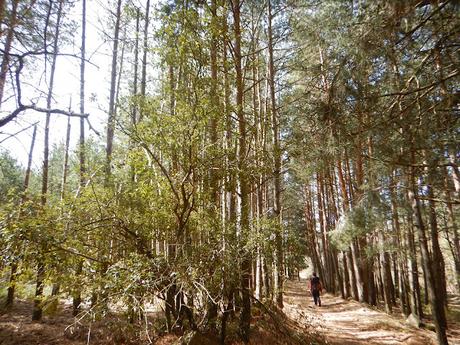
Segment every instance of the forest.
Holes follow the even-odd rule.
[[[338,344],[460,344],[460,0],[0,0],[0,344]],[[364,309],[370,316],[357,316],[355,328],[376,314],[384,320],[372,324],[376,331],[389,331],[388,338],[375,338],[371,333],[342,331],[337,307],[345,318]],[[321,278],[323,306],[315,307],[307,288],[313,271]]]

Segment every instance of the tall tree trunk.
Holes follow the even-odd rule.
[[[81,37],[80,60],[80,113],[84,115],[85,109],[85,77],[86,43],[86,0],[82,0],[82,15],[81,24],[82,28]],[[79,175],[80,189],[84,188],[86,181],[85,135],[85,125],[84,118],[80,118],[79,148]],[[81,291],[79,287],[76,287],[72,293],[73,297],[73,308],[72,313],[74,317],[79,313],[81,302]],[[83,261],[79,258],[77,265],[75,274],[78,276],[82,273],[83,267]]]
[[[279,308],[283,308],[283,292],[284,270],[284,256],[283,249],[282,226],[281,201],[281,150],[279,142],[279,116],[277,111],[275,89],[275,81],[274,50],[272,27],[272,17],[271,0],[268,0],[267,4],[268,12],[267,16],[268,26],[268,41],[269,79],[271,106],[270,108],[272,117],[272,131],[274,166],[274,211],[277,224],[277,230],[275,234],[276,257],[276,261],[277,286],[275,286],[276,302]]]
[[[391,294],[392,302],[393,305],[396,306],[396,300],[399,296],[399,269],[397,264],[398,258],[398,254],[395,252],[391,253],[393,254],[389,254],[389,260],[393,270],[392,273],[392,277],[393,281]],[[393,239],[393,244],[395,243],[395,239]]]
[[[344,299],[349,299],[352,295],[351,282],[348,265],[349,265],[347,258],[347,252],[342,250],[343,273],[344,281]]]
[[[355,277],[358,295],[358,300],[361,302],[366,302],[366,301],[364,290],[364,285],[363,274],[360,263],[361,259],[360,257],[358,244],[356,239],[353,239],[351,245],[351,252]]]
[[[37,130],[37,126],[35,123],[30,147],[29,151],[27,167],[25,173],[23,188],[23,195],[21,199],[21,205],[26,201],[30,178],[31,172],[31,168],[36,136]],[[13,305],[15,292],[15,288],[17,273],[18,264],[19,258],[14,260],[11,264],[11,269],[8,288],[7,291],[7,296],[5,306],[8,309]]]
[[[112,162],[113,144],[115,124],[116,110],[116,104],[117,76],[118,49],[119,45],[119,34],[120,30],[121,14],[122,0],[118,0],[117,5],[115,21],[113,45],[111,69],[111,78],[109,100],[108,121],[107,125],[106,158],[106,186],[109,183],[112,170],[111,169]]]
[[[327,219],[325,194],[324,190],[323,175],[318,173],[316,177],[317,191],[318,213],[320,235],[321,237],[321,246],[319,250],[321,253],[322,260],[324,267],[323,274],[322,278],[325,289],[334,293],[333,288],[333,283],[330,278],[331,276],[330,274],[332,270],[330,263],[329,251],[327,239],[327,226],[326,221]]]
[[[392,313],[391,286],[392,285],[391,278],[391,271],[388,252],[385,249],[385,239],[384,235],[383,230],[379,230],[380,260],[382,272],[383,286],[383,294],[385,306],[386,313]]]
[[[440,247],[438,235],[438,224],[436,211],[434,187],[433,185],[435,178],[433,175],[432,167],[427,173],[427,182],[426,190],[427,188],[429,219],[431,244],[432,250],[433,274],[436,286],[435,290],[438,295],[438,301],[447,307],[446,275],[445,277],[445,262]]]
[[[177,320],[178,316],[176,310],[176,302],[175,298],[176,294],[176,285],[173,276],[166,291],[165,309],[166,323],[168,332],[172,331],[173,326],[175,323],[173,319]],[[174,66],[170,63],[168,67],[168,78],[170,90],[170,97],[169,102],[170,104],[169,113],[171,117],[175,117],[176,97],[176,78],[175,73]],[[167,256],[168,262],[172,267],[176,258],[176,245],[172,243],[167,243]],[[177,173],[178,168],[177,163],[177,153],[174,151],[172,155],[172,169],[174,173]],[[179,85],[179,77],[177,83]],[[179,243],[179,239],[175,242]]]
[[[253,115],[254,121],[254,147],[263,147],[263,143],[264,137],[261,110],[260,87],[260,83],[258,83],[259,65],[258,43],[259,37],[258,31],[256,26],[256,22],[254,8],[251,8],[251,34],[252,38],[251,43],[252,48],[251,65],[252,78],[254,82],[252,90]],[[258,171],[254,196],[256,200],[255,210],[254,214],[257,222],[256,229],[258,237],[261,233],[263,228],[261,221],[264,215],[264,205],[263,192],[264,178],[262,168],[264,164],[263,157],[263,153],[259,150],[255,150],[254,155]],[[263,270],[262,264],[263,260],[262,255],[261,244],[257,243],[256,253],[255,288],[255,297],[261,300],[263,293]]]
[[[63,167],[62,174],[61,183],[60,198],[61,204],[64,200],[65,196],[68,173],[69,150],[70,140],[71,128],[70,117],[68,117],[68,121],[67,125],[66,136],[64,152],[64,159],[62,169]]]
[[[355,266],[351,247],[346,251],[349,274],[350,278],[351,286],[352,297],[357,301],[359,301],[359,294],[358,285],[356,277],[356,266]]]
[[[236,179],[234,166],[236,165],[236,145],[234,145],[232,107],[230,99],[231,95],[230,79],[229,74],[229,65],[227,48],[230,43],[229,41],[227,17],[228,9],[228,3],[224,1],[222,21],[223,30],[222,35],[223,54],[222,58],[223,70],[224,96],[225,128],[225,147],[229,153],[226,158],[225,197],[227,206],[226,215],[227,216],[225,224],[228,224],[224,229],[226,235],[229,235],[229,231],[233,231],[237,219],[236,198]],[[234,306],[234,293],[236,286],[224,279],[222,286],[224,301],[223,312],[221,322],[221,330],[220,337],[221,345],[225,343],[227,324],[228,317],[233,314]],[[226,255],[227,244],[223,240],[223,255]]]
[[[218,20],[217,15],[217,0],[211,0],[211,39],[210,56],[211,78],[210,99],[211,103],[210,120],[210,138],[212,147],[217,150],[218,146],[218,133],[217,126],[219,114],[219,108],[218,79],[217,52],[217,37],[216,33]],[[217,154],[212,152],[210,157],[211,161],[210,178],[210,189],[212,210],[210,215],[210,217],[219,216],[220,203],[219,180],[219,163],[217,160]],[[218,305],[214,302],[212,298],[208,298],[208,322],[209,326],[212,330],[216,330],[216,321],[218,314]]]
[[[399,278],[400,286],[400,295],[403,312],[407,317],[410,313],[409,303],[408,300],[409,288],[409,284],[407,280],[407,275],[408,271],[407,266],[407,256],[405,248],[410,247],[408,239],[407,241],[408,236],[403,236],[401,229],[398,208],[397,198],[395,190],[395,186],[396,184],[393,177],[394,172],[390,177],[390,197],[392,217],[392,226],[394,230],[396,237],[396,244],[398,244],[401,250],[398,256],[398,260],[400,267],[400,280]],[[418,277],[416,281],[418,285]],[[415,310],[414,313],[419,314]],[[407,231],[411,231],[409,228]]]
[[[61,207],[64,206],[64,201],[67,181],[68,173],[69,148],[70,140],[71,128],[70,117],[68,117],[66,136],[64,151],[64,160],[62,168],[61,188],[60,193],[60,199]],[[51,295],[54,296],[58,296],[60,289],[60,283],[58,277],[58,281],[53,283]],[[61,216],[64,209],[61,208]],[[69,105],[69,112],[71,108],[71,104]]]
[[[359,300],[359,297],[357,284],[352,257],[351,256],[351,248],[343,252],[344,274],[345,278],[346,290],[346,297],[352,296],[355,300]],[[342,162],[340,157],[337,162],[337,168],[339,183],[342,199],[342,208],[345,215],[348,212],[350,207],[350,197],[348,196],[347,187],[342,168]],[[349,286],[347,285],[347,281],[349,282]]]
[[[421,298],[420,290],[419,277],[419,273],[417,259],[417,251],[416,249],[413,225],[413,215],[409,214],[407,219],[406,242],[408,244],[409,252],[409,271],[410,291],[410,297],[411,311],[415,316],[416,314],[419,318],[423,318],[423,314]]]
[[[53,93],[56,64],[58,53],[58,49],[60,26],[63,4],[63,0],[60,0],[56,20],[56,24],[54,33],[53,52],[50,73],[50,78],[47,99],[47,109],[51,108]],[[46,116],[44,134],[45,134],[44,141],[44,153],[42,175],[41,207],[45,208],[47,201],[49,165],[49,140],[50,112],[46,112]],[[41,320],[42,316],[42,299],[44,284],[45,271],[44,258],[39,255],[38,257],[36,283],[34,306],[32,316],[32,320],[37,321]],[[50,2],[49,10],[51,13],[52,2]],[[46,27],[44,31],[48,31]],[[45,42],[45,48],[46,46],[46,40]]]
[[[2,53],[3,57],[0,69],[0,109],[3,99],[4,89],[6,82],[7,75],[9,70],[10,54],[12,44],[14,37],[14,32],[17,22],[17,12],[18,8],[19,0],[12,0],[12,7],[9,20],[9,24],[7,28],[7,31],[4,48]]]
[[[370,302],[369,287],[369,273],[368,262],[364,255],[365,250],[367,246],[367,240],[366,235],[362,235],[356,239],[356,247],[352,252],[357,256],[353,258],[358,268],[359,275],[357,274],[357,280],[359,285],[358,290],[360,290],[360,301],[368,303]],[[363,197],[364,177],[363,147],[362,139],[358,137],[355,146],[354,174],[355,175],[356,189],[353,204],[358,205]],[[363,129],[363,115],[358,109],[358,115],[359,127]],[[353,187],[353,184],[349,185]]]
[[[140,22],[140,9],[136,7],[136,34],[135,38],[134,57],[134,61],[133,84],[133,94],[134,100],[131,111],[131,121],[134,127],[137,123],[137,115],[138,105],[139,99],[137,98],[138,90],[138,71],[139,63],[138,65],[139,59],[139,44]]]
[[[369,304],[374,306],[377,305],[377,290],[375,284],[374,266],[374,262],[373,258],[367,258],[366,261],[365,265],[367,272],[367,278],[368,294]]]
[[[413,167],[410,176],[410,184],[408,190],[408,196],[414,215],[419,236],[420,245],[422,260],[425,269],[428,286],[428,290],[431,308],[438,341],[440,345],[447,345],[448,343],[446,332],[446,320],[444,306],[437,293],[436,292],[436,286],[435,277],[432,270],[433,268],[429,252],[427,239],[426,236],[425,226],[422,215],[421,206],[418,197],[417,186],[414,180],[414,171]]]
[[[142,102],[145,102],[146,89],[147,79],[147,64],[148,42],[148,36],[150,9],[150,0],[147,0],[146,3],[145,15],[144,24],[143,50],[142,64],[141,81],[141,90]],[[139,116],[139,120],[142,120],[144,113],[141,111]],[[137,60],[136,63],[137,66]]]
[[[320,261],[318,252],[316,246],[316,234],[315,236],[316,228],[315,213],[313,207],[313,201],[311,187],[310,185],[305,185],[305,211],[306,225],[305,233],[307,244],[308,250],[313,262],[313,268],[322,278],[323,274],[322,266]]]
[[[244,241],[249,230],[249,183],[246,164],[247,146],[246,120],[244,110],[244,104],[243,100],[244,96],[244,84],[242,64],[241,41],[241,35],[240,12],[242,4],[240,0],[236,0],[231,4],[233,5],[234,31],[235,38],[234,47],[234,54],[236,78],[236,111],[238,122],[238,131],[239,135],[238,142],[238,175],[240,187],[240,239]],[[241,337],[244,342],[249,343],[251,313],[250,288],[251,260],[247,252],[241,260],[241,281],[242,307],[240,319],[240,325]]]
[[[457,221],[454,212],[452,204],[449,182],[449,174],[447,168],[444,171],[445,192],[447,202],[446,206],[448,215],[450,222],[450,227],[452,230],[453,236],[453,240],[450,240],[450,232],[448,227],[445,229],[448,240],[449,245],[453,256],[456,275],[457,291],[460,292],[460,237],[458,231]]]

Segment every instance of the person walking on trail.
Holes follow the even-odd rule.
[[[322,288],[320,279],[316,274],[314,271],[310,280],[310,290],[311,294],[313,297],[315,305],[317,305],[321,306],[321,300],[320,295],[322,291]]]

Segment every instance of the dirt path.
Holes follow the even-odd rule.
[[[283,310],[287,316],[295,321],[293,329],[297,332],[310,335],[314,338],[322,338],[327,345],[399,345],[403,344],[418,345],[436,345],[435,333],[428,330],[414,328],[406,324],[401,316],[396,313],[391,316],[381,311],[363,305],[354,301],[344,300],[338,297],[327,294],[322,297],[322,307],[315,307],[311,297],[307,295],[306,286],[306,280],[299,282],[286,282],[285,306]],[[71,306],[62,306],[56,316],[45,316],[41,323],[32,322],[30,318],[32,302],[16,301],[13,312],[0,315],[0,345],[86,345],[89,329],[83,324],[76,328],[66,332],[68,326],[74,324],[75,320],[71,315]],[[92,324],[90,344],[107,345],[113,345],[115,339],[122,340],[117,343],[129,344],[125,340],[134,334],[132,327],[128,327],[124,318],[118,319],[114,317],[103,322]],[[460,296],[450,299],[451,317],[449,327],[449,345],[460,345]],[[258,333],[254,333],[254,340],[251,344],[285,344],[281,334],[275,339],[272,333],[268,332],[262,326]],[[159,344],[174,344],[178,336],[167,335],[159,340]],[[266,317],[263,325],[271,325],[270,318]],[[148,344],[147,340],[142,332],[143,340],[138,344]],[[254,323],[257,324],[257,317],[254,317]]]
[[[304,324],[311,323],[313,330],[324,336],[327,344],[340,345],[361,345],[368,344],[377,345],[396,344],[425,345],[436,344],[435,332],[419,329],[410,326],[398,315],[389,315],[381,311],[367,307],[355,301],[345,300],[329,294],[322,295],[322,307],[315,307],[311,297],[307,295],[306,280],[300,282],[287,282],[286,287],[285,307],[284,311],[291,317]],[[460,333],[457,324],[449,332],[449,345],[460,345]]]

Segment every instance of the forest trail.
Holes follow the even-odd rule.
[[[366,344],[379,345],[407,344],[414,345],[427,345],[436,344],[436,336],[434,332],[424,329],[417,329],[407,324],[399,314],[389,315],[382,311],[368,307],[358,302],[351,300],[345,300],[339,297],[328,294],[322,295],[322,307],[316,307],[306,288],[307,284],[306,279],[299,281],[287,281],[285,288],[285,305],[284,312],[291,318],[302,324],[309,325],[310,330],[325,338],[326,344],[337,345],[362,345]],[[449,345],[460,345],[460,325],[456,322],[449,331]]]

